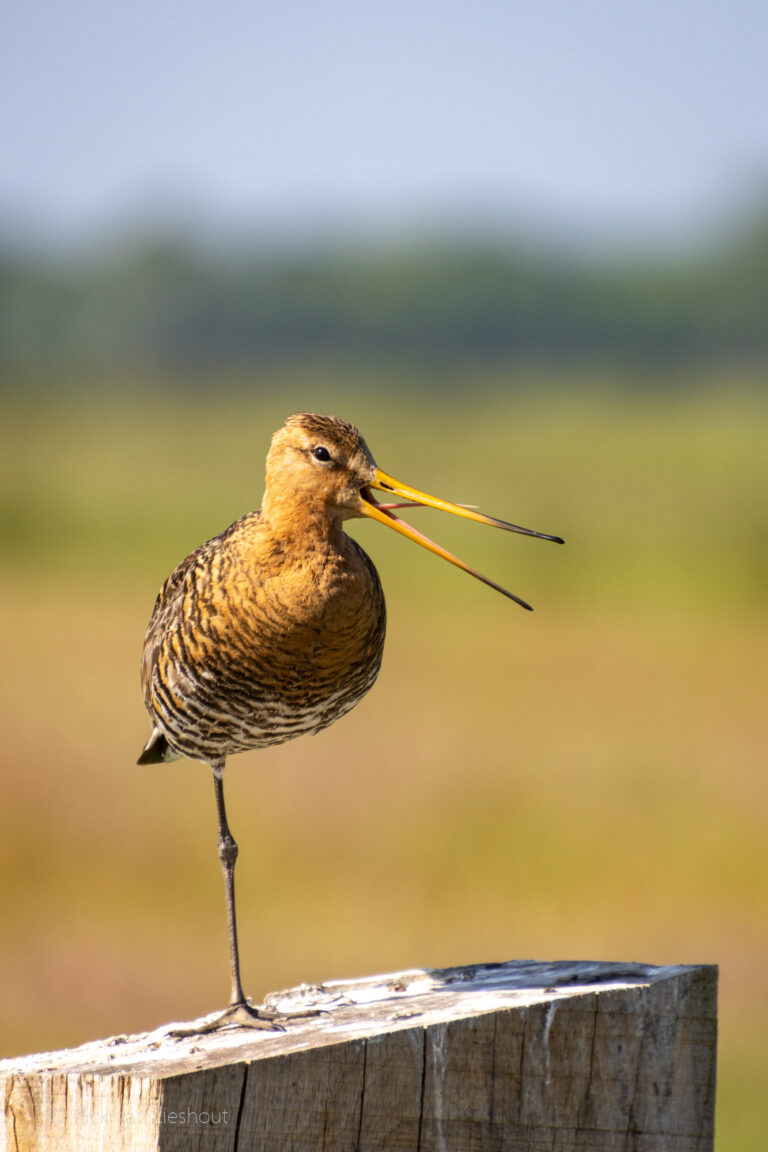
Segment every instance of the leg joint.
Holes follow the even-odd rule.
[[[223,865],[228,868],[232,868],[237,860],[238,854],[238,846],[230,832],[219,837],[218,844],[218,848],[220,860]]]

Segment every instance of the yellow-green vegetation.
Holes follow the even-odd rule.
[[[225,1002],[227,954],[209,770],[186,761],[147,769],[133,764],[147,733],[136,666],[156,587],[185,552],[260,501],[269,435],[290,410],[329,411],[358,423],[382,468],[420,488],[567,539],[565,548],[492,531],[426,510],[405,513],[417,526],[534,604],[531,615],[376,524],[351,526],[380,569],[390,608],[388,647],[379,684],[358,709],[321,736],[234,759],[227,770],[228,804],[239,847],[238,892],[246,989],[256,997],[276,987],[379,970],[525,957],[720,963],[721,1029],[718,1149],[755,1149],[768,1123],[765,1103],[768,936],[766,630],[768,615],[768,402],[733,378],[670,389],[650,376],[620,394],[587,379],[560,383],[486,373],[446,399],[439,386],[407,396],[402,381],[288,371],[222,390],[201,379],[193,392],[140,390],[131,380],[106,400],[87,393],[7,403],[0,430],[4,620],[3,721],[1,1055],[57,1046],[200,1014]]]

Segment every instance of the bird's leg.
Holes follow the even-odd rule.
[[[214,783],[219,829],[218,848],[224,882],[231,971],[231,994],[229,1007],[212,1020],[196,1028],[174,1030],[171,1035],[178,1037],[209,1033],[228,1025],[241,1025],[249,1027],[282,1031],[282,1027],[276,1020],[276,1014],[254,1008],[247,1001],[241,984],[234,889],[234,869],[238,854],[238,847],[228,826],[223,789],[223,777],[224,761],[213,764]]]
[[[327,1014],[323,1010],[310,1008],[293,1013],[279,1013],[256,1009],[247,1001],[241,984],[234,889],[234,869],[238,854],[238,847],[228,826],[223,791],[223,777],[224,761],[213,764],[214,783],[219,829],[218,848],[224,882],[231,971],[231,998],[228,1008],[205,1024],[190,1028],[172,1030],[169,1035],[179,1038],[210,1033],[229,1025],[235,1025],[279,1031],[285,1030],[280,1022]]]
[[[238,847],[228,825],[223,790],[223,763],[212,766],[218,819],[218,849],[224,882],[230,958],[231,982],[230,1006],[214,1022],[215,1028],[231,1022],[258,1028],[279,1028],[272,1015],[257,1010],[247,1002],[241,983],[234,886],[234,871],[238,853]]]
[[[228,826],[223,789],[223,774],[214,770],[214,784],[219,828],[218,849],[224,881],[231,971],[231,989],[230,1006],[245,1003],[245,997],[241,983],[234,889],[234,869],[238,854],[238,847]]]

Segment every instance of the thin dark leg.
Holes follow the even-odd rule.
[[[259,1010],[251,1006],[246,999],[241,983],[234,888],[234,871],[239,849],[228,827],[223,789],[224,761],[213,765],[214,783],[219,829],[218,847],[224,882],[230,959],[231,983],[230,1006],[211,1021],[199,1026],[172,1030],[169,1035],[180,1038],[209,1033],[228,1025],[240,1025],[249,1027],[285,1031],[279,1020],[300,1019],[324,1014],[320,1009],[309,1009],[286,1016]]]
[[[224,881],[231,975],[231,986],[230,1007],[245,1004],[246,1000],[241,983],[234,888],[234,869],[238,854],[238,847],[229,828],[226,813],[223,789],[223,775],[214,770],[214,786],[217,809],[219,830],[218,848]]]
[[[219,830],[218,847],[224,882],[230,959],[231,983],[230,1005],[226,1010],[204,1025],[174,1030],[169,1035],[180,1038],[212,1032],[227,1025],[237,1024],[256,1028],[284,1030],[275,1018],[276,1014],[257,1010],[247,1002],[241,983],[234,889],[234,869],[238,854],[238,848],[229,828],[226,813],[223,789],[223,779],[224,761],[213,765],[215,792]]]
[[[218,848],[224,882],[230,959],[231,985],[230,1006],[213,1023],[213,1028],[229,1023],[238,1023],[253,1027],[280,1029],[280,1025],[274,1022],[274,1015],[258,1011],[247,1002],[241,983],[234,886],[234,871],[238,853],[238,847],[231,833],[227,820],[223,788],[223,779],[224,761],[213,766],[214,784],[219,829]]]

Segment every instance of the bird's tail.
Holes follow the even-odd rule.
[[[171,747],[162,731],[158,728],[154,728],[151,736],[138,759],[136,764],[143,765],[173,761],[180,758],[180,754]]]

